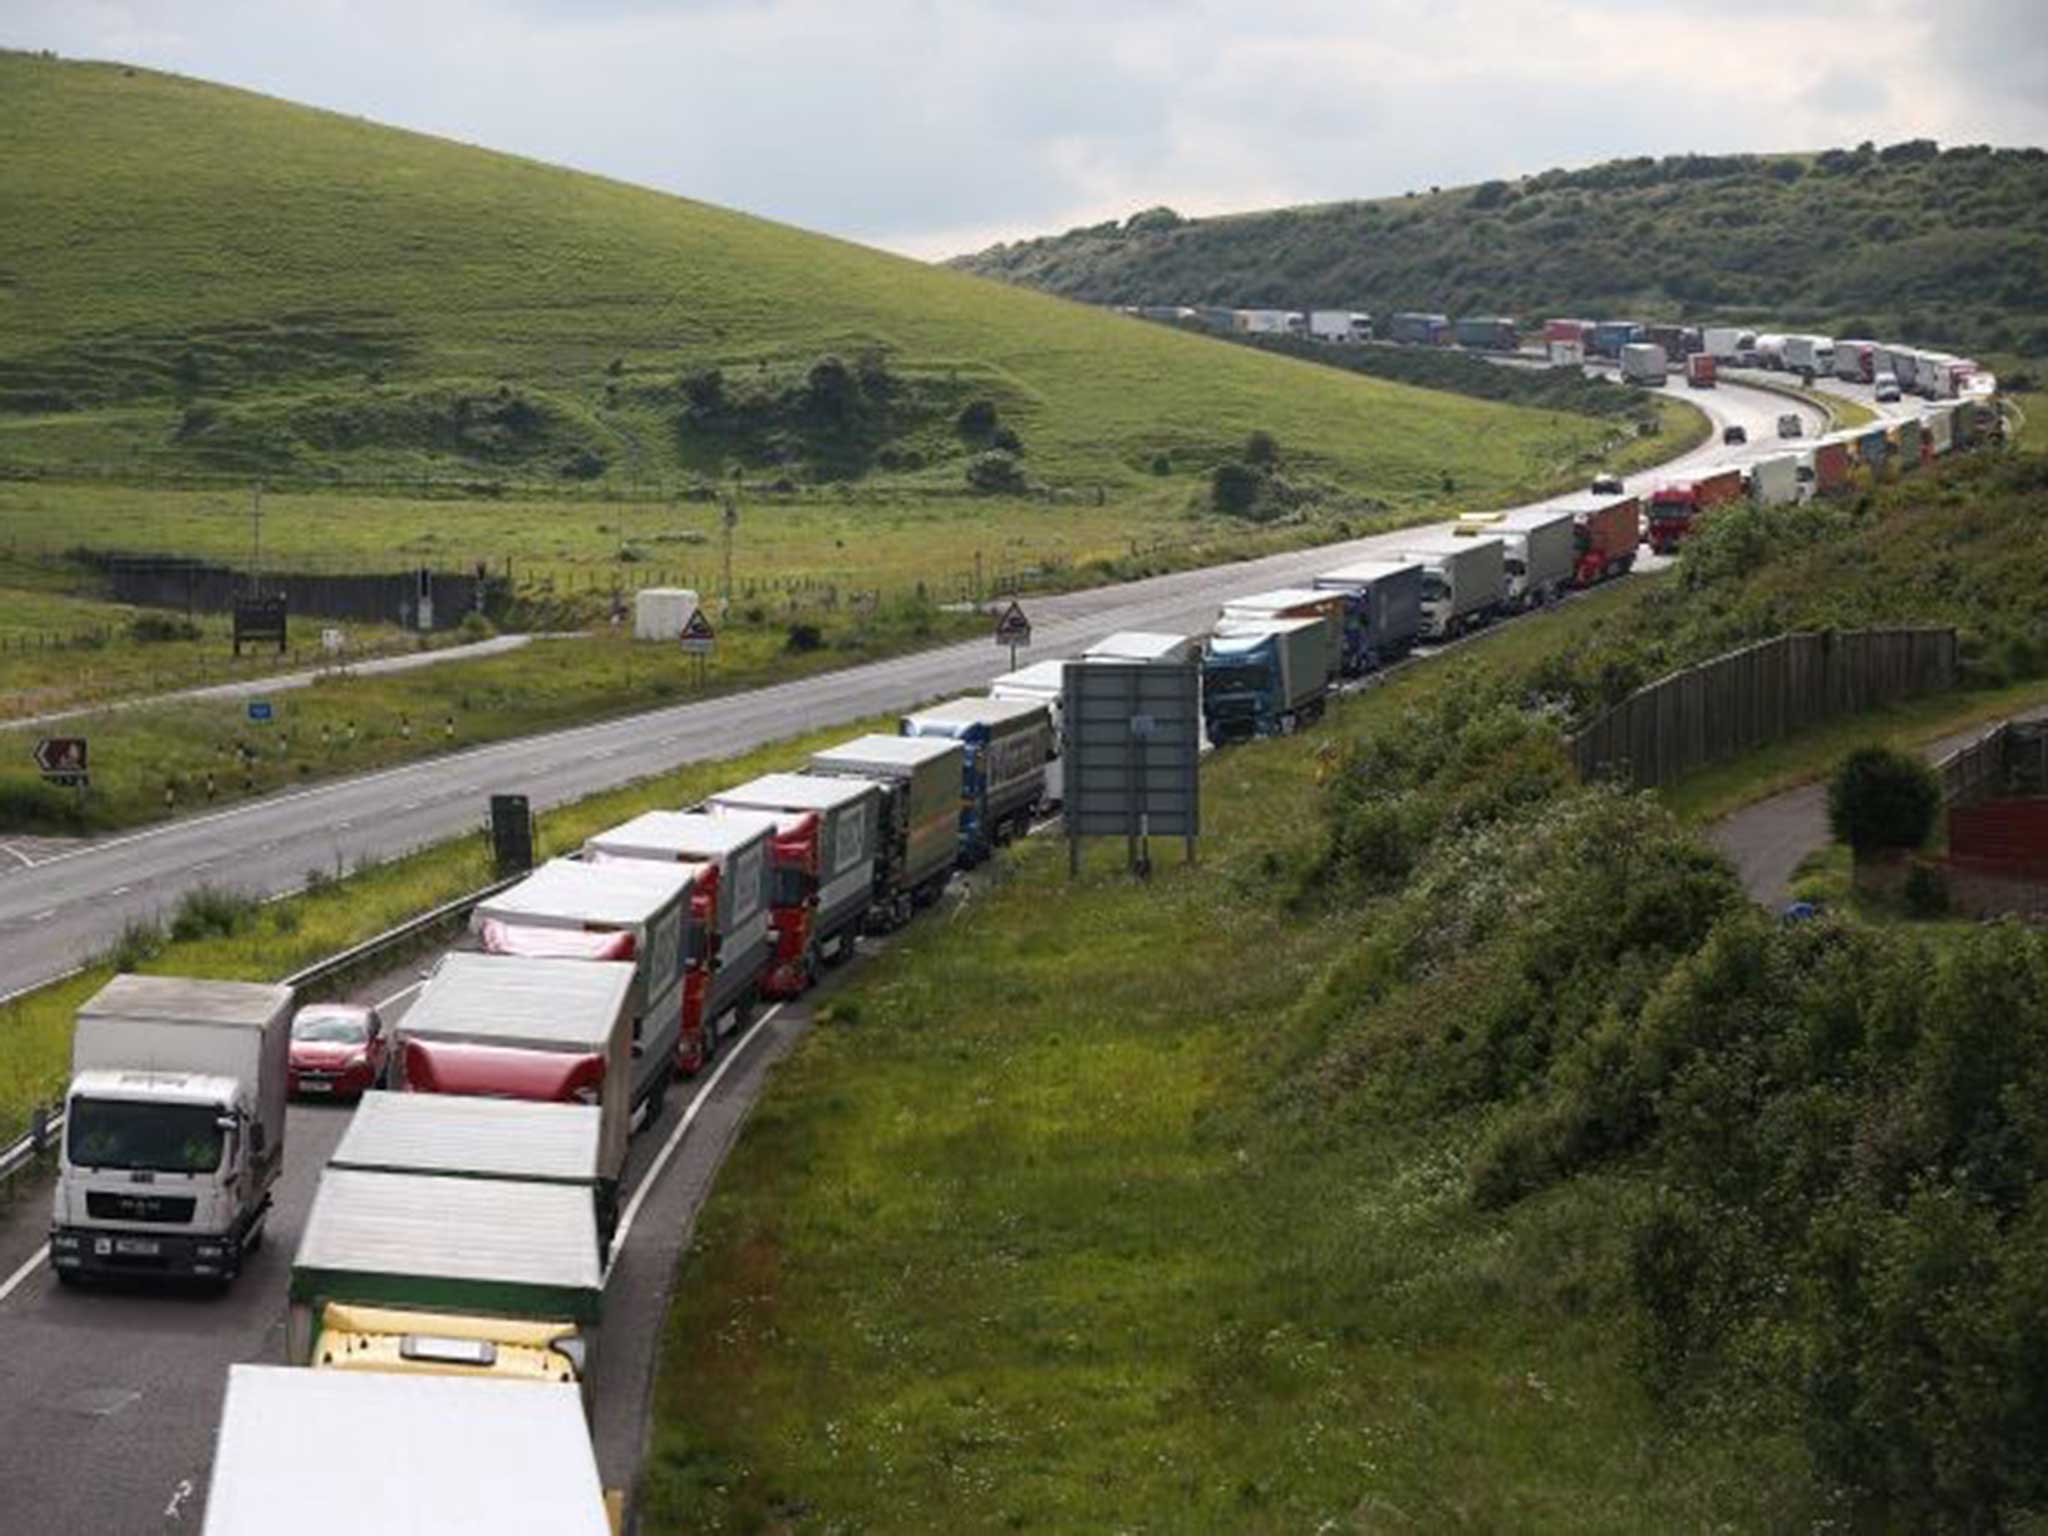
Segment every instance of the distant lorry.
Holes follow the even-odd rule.
[[[1789,335],[1784,339],[1783,360],[1787,370],[1810,376],[1834,373],[1834,343],[1832,338],[1812,335]]]
[[[1342,590],[1353,595],[1352,622],[1363,630],[1362,665],[1369,672],[1409,652],[1420,633],[1421,620],[1422,567],[1417,561],[1394,559],[1356,562],[1315,576],[1310,584],[1317,588]]]
[[[1803,487],[1798,473],[1800,465],[1798,454],[1787,454],[1759,460],[1750,467],[1750,490],[1753,501],[1762,506],[1793,504],[1800,501]]]
[[[1498,536],[1462,538],[1449,533],[1411,543],[1399,553],[1423,566],[1421,601],[1422,618],[1421,637],[1429,642],[1443,642],[1488,622],[1499,614],[1506,600],[1507,584],[1504,543]]]
[[[604,1281],[596,1219],[587,1192],[561,1183],[328,1168],[319,1181],[290,1272],[286,1343],[288,1361],[323,1371],[495,1378],[513,1392],[540,1382],[587,1386],[597,1351]]]
[[[505,956],[626,962],[632,966],[631,1038],[636,1058],[643,1058],[641,1094],[654,1093],[658,1059],[665,1053],[684,1071],[698,1070],[717,1049],[703,1010],[709,975],[693,962],[689,943],[693,920],[701,921],[699,896],[707,881],[703,866],[646,862],[593,863],[558,858],[542,865],[516,885],[483,901],[473,911],[472,924],[486,952]]]
[[[1855,437],[1855,453],[1859,462],[1874,473],[1882,468],[1890,454],[1890,439],[1886,429],[1880,425],[1860,430]]]
[[[1664,348],[1653,343],[1631,343],[1621,347],[1619,354],[1620,371],[1623,382],[1655,387],[1665,384],[1667,377],[1668,360]]]
[[[1054,659],[1040,662],[993,679],[988,687],[988,696],[994,699],[1021,700],[1043,704],[1047,708],[1052,726],[1052,740],[1048,755],[1057,758],[1065,748],[1063,711],[1065,659]]]
[[[775,959],[770,899],[777,820],[770,813],[714,815],[702,812],[651,811],[593,837],[585,845],[583,856],[589,861],[629,860],[698,866],[701,872],[694,884],[686,939],[687,963],[702,974],[700,1024],[723,1035],[741,1029],[763,993],[767,973]]]
[[[230,1281],[261,1240],[283,1158],[292,989],[287,986],[123,974],[111,980],[78,1010],[49,1245],[51,1266],[62,1284],[111,1274]]]
[[[1718,376],[1718,365],[1713,353],[1700,351],[1688,356],[1685,361],[1685,375],[1688,386],[1695,388],[1712,388],[1717,386]]]
[[[1835,377],[1844,381],[1869,383],[1874,375],[1873,359],[1876,350],[1874,343],[1866,340],[1850,339],[1837,339],[1833,357]]]
[[[1306,587],[1278,589],[1231,599],[1220,609],[1217,633],[1232,625],[1321,616],[1329,622],[1328,659],[1331,679],[1363,672],[1362,657],[1365,642],[1363,618],[1353,627],[1351,594],[1339,589]]]
[[[1517,326],[1513,318],[1502,316],[1472,316],[1458,318],[1453,328],[1457,346],[1469,349],[1513,352],[1519,349],[1519,335]]]
[[[574,1388],[536,1384],[511,1391],[490,1381],[406,1380],[268,1365],[230,1365],[206,1498],[204,1536],[357,1536],[364,1532],[546,1532],[550,1536],[615,1536],[588,1427]]]
[[[881,790],[877,827],[874,896],[869,925],[886,931],[906,923],[915,911],[938,899],[958,860],[959,803],[964,779],[965,752],[961,742],[947,738],[887,736],[869,734],[812,755],[806,774],[871,782]]]
[[[1735,500],[1744,494],[1743,473],[1738,467],[1699,476],[1668,481],[1652,492],[1649,513],[1649,541],[1656,554],[1671,554],[1690,533],[1696,521],[1712,507]]]
[[[1083,652],[1083,660],[1131,661],[1181,664],[1198,661],[1203,645],[1199,637],[1173,633],[1146,631],[1119,631],[1106,636],[1087,647]]]
[[[1233,329],[1243,334],[1258,335],[1304,335],[1307,331],[1307,317],[1300,312],[1278,309],[1239,309],[1233,312]]]
[[[659,1042],[637,1049],[631,1026],[634,969],[626,961],[575,961],[485,955],[456,950],[443,956],[398,1024],[398,1060],[403,1091],[594,1106],[599,1110],[598,1174],[601,1206],[616,1199],[636,1118],[644,1108],[649,1124],[658,1115],[676,1069],[672,1043],[665,1058]]]
[[[1301,723],[1321,718],[1328,690],[1328,623],[1320,617],[1244,624],[1209,638],[1202,659],[1202,692],[1205,731],[1211,744],[1218,747],[1234,742],[1292,733]]]
[[[977,698],[970,695],[902,717],[899,733],[909,737],[934,737],[959,741],[964,749],[961,778],[956,786],[958,862],[965,869],[985,860],[996,847],[1027,833],[1045,800],[1052,739],[1051,714],[1045,706],[1032,700]]]
[[[1574,584],[1582,588],[1629,573],[1641,538],[1641,502],[1632,494],[1599,498],[1571,509],[1574,523]]]
[[[1652,325],[1645,328],[1643,340],[1663,348],[1669,360],[1675,365],[1701,350],[1701,333],[1698,328],[1680,325]]]
[[[1589,350],[1599,357],[1618,358],[1624,346],[1642,343],[1644,327],[1636,321],[1596,321],[1589,339]]]
[[[1390,317],[1388,329],[1389,339],[1400,343],[1435,346],[1444,344],[1449,340],[1450,324],[1448,317],[1439,313],[1415,312],[1399,312]]]
[[[1756,366],[1775,371],[1782,371],[1785,367],[1785,346],[1787,338],[1782,333],[1759,333],[1756,338]]]
[[[1511,609],[1527,609],[1552,603],[1573,580],[1576,559],[1574,514],[1569,508],[1551,507],[1512,511],[1488,526],[1459,526],[1455,531],[1462,537],[1497,536],[1502,542],[1507,585],[1506,604]]]
[[[1851,438],[1838,434],[1815,442],[1812,451],[1813,485],[1815,494],[1829,494],[1843,489],[1848,485],[1852,468]]]
[[[800,962],[810,974],[819,958],[840,959],[851,953],[852,943],[863,925],[874,893],[874,869],[882,799],[879,787],[859,779],[830,779],[809,775],[776,772],[715,793],[705,804],[714,815],[737,811],[799,817],[808,814],[817,818],[812,903],[814,914],[810,947]]]
[[[1756,351],[1757,338],[1753,331],[1739,327],[1710,327],[1702,329],[1702,350],[1722,364],[1739,365],[1749,360]]]
[[[1317,309],[1308,313],[1308,332],[1315,339],[1331,343],[1354,344],[1367,342],[1373,339],[1373,323],[1369,314],[1345,310]]]

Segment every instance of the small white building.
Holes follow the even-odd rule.
[[[636,640],[674,643],[679,641],[684,627],[700,604],[695,590],[676,588],[645,588],[635,594],[634,636]]]

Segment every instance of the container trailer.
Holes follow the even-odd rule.
[[[1486,531],[1501,539],[1507,584],[1506,603],[1512,609],[1530,609],[1553,602],[1573,580],[1576,562],[1576,518],[1569,508],[1549,507],[1510,512],[1487,530],[1459,530],[1462,536],[1475,537]]]
[[[1445,534],[1408,544],[1399,554],[1422,565],[1422,638],[1436,643],[1448,640],[1497,616],[1506,599],[1505,543],[1498,537],[1462,537]]]
[[[1834,365],[1834,341],[1831,337],[1808,335],[1788,335],[1784,340],[1783,357],[1785,366],[1788,370],[1811,376],[1833,373]]]
[[[1574,582],[1582,588],[1629,573],[1641,539],[1641,502],[1635,495],[1622,495],[1597,500],[1571,508],[1574,525]]]
[[[1082,659],[1089,661],[1108,661],[1186,664],[1199,660],[1202,643],[1200,637],[1162,632],[1140,631],[1121,631],[1107,635],[1084,650]]]
[[[1685,361],[1685,375],[1688,386],[1695,388],[1717,388],[1718,365],[1714,354],[1700,350],[1688,356]]]
[[[1874,376],[1873,360],[1876,350],[1874,343],[1858,339],[1837,339],[1833,356],[1833,372],[1837,378],[1845,381],[1868,383]]]
[[[1316,576],[1310,584],[1316,588],[1343,590],[1355,595],[1352,620],[1363,628],[1362,666],[1370,672],[1410,651],[1421,629],[1422,566],[1416,561],[1395,559],[1356,562]]]
[[[993,679],[988,688],[990,698],[1036,702],[1047,708],[1052,728],[1052,739],[1048,754],[1055,759],[1065,750],[1063,711],[1065,659],[1054,659],[1040,662]]]
[[[1371,341],[1373,337],[1373,324],[1369,315],[1359,312],[1340,310],[1316,309],[1308,313],[1308,331],[1313,338],[1330,343],[1357,344]]]
[[[1691,531],[1696,520],[1713,507],[1736,499],[1745,493],[1743,472],[1735,467],[1700,476],[1666,482],[1652,493],[1649,511],[1649,541],[1656,554],[1671,554]]]
[[[1898,422],[1891,432],[1891,450],[1901,471],[1906,471],[1919,467],[1924,457],[1921,428],[1918,419],[1908,419]]]
[[[1588,341],[1588,350],[1596,355],[1612,359],[1618,358],[1623,347],[1640,343],[1643,339],[1643,325],[1632,321],[1600,321],[1595,323]]]
[[[1447,343],[1450,332],[1450,321],[1444,314],[1417,312],[1401,312],[1390,316],[1388,338],[1401,343],[1435,346]]]
[[[1739,364],[1756,350],[1757,338],[1754,331],[1740,327],[1705,327],[1702,333],[1702,350],[1722,364]]]
[[[1696,327],[1677,325],[1651,325],[1646,328],[1643,340],[1663,348],[1669,360],[1675,365],[1700,352],[1702,341],[1701,331]]]
[[[1923,438],[1929,458],[1942,456],[1952,451],[1954,440],[1954,425],[1956,410],[1953,404],[1932,409],[1923,419]]]
[[[716,815],[687,811],[651,811],[589,839],[582,856],[592,862],[627,860],[699,866],[700,874],[693,891],[686,947],[690,964],[702,971],[700,1024],[723,1035],[743,1027],[760,997],[776,948],[770,913],[772,850],[777,831],[776,817],[765,813]]]
[[[1028,832],[1045,801],[1052,736],[1050,711],[1033,700],[978,698],[969,696],[905,716],[900,723],[901,735],[957,740],[965,748],[958,791],[958,862],[968,868],[986,859],[996,847]]]
[[[594,863],[557,858],[542,865],[520,883],[481,902],[470,920],[487,953],[508,956],[625,962],[633,966],[632,1039],[638,1051],[651,1057],[663,1049],[685,1070],[696,1070],[716,1047],[705,1026],[706,972],[693,963],[689,940],[709,874],[702,865],[642,862]]]
[[[881,790],[875,868],[875,890],[869,925],[883,931],[903,925],[917,909],[936,900],[951,874],[958,855],[959,802],[964,780],[965,749],[957,739],[871,735],[856,738],[811,756],[806,774],[871,782]]]
[[[1812,450],[1813,484],[1815,495],[1831,494],[1843,489],[1848,485],[1852,468],[1851,434],[1835,434],[1817,441]]]
[[[1328,690],[1328,624],[1323,618],[1277,620],[1234,626],[1232,634],[1211,636],[1204,649],[1202,664],[1204,730],[1213,746],[1293,732],[1300,723],[1321,717]]]
[[[1668,359],[1664,348],[1652,343],[1631,343],[1621,347],[1619,353],[1620,372],[1622,380],[1627,383],[1655,387],[1662,386],[1667,380]]]
[[[66,1286],[100,1276],[203,1279],[225,1284],[238,1274],[245,1254],[260,1244],[282,1162],[286,1130],[287,1059],[294,991],[288,986],[124,974],[115,976],[77,1011],[49,1241],[51,1269]]]
[[[1459,317],[1455,322],[1453,332],[1457,345],[1470,349],[1513,352],[1519,350],[1519,336],[1516,324],[1512,318],[1500,316]]]
[[[1855,453],[1859,462],[1874,473],[1880,470],[1886,461],[1890,448],[1890,441],[1887,429],[1880,425],[1861,430],[1857,433],[1855,441]]]
[[[1220,610],[1217,633],[1232,625],[1321,616],[1329,622],[1328,661],[1332,680],[1344,675],[1358,675],[1364,670],[1362,655],[1366,642],[1364,615],[1354,620],[1352,594],[1340,589],[1306,587],[1278,589],[1231,599]]]
[[[1792,504],[1800,500],[1803,488],[1799,473],[1801,455],[1787,454],[1758,460],[1750,468],[1750,491],[1753,499],[1762,506]]]
[[[488,1380],[406,1380],[268,1365],[230,1365],[207,1490],[203,1536],[358,1536],[362,1533],[438,1532],[546,1533],[550,1536],[614,1536],[588,1427],[574,1388],[535,1384],[513,1391]]]
[[[875,890],[874,866],[882,796],[879,787],[859,779],[834,779],[791,773],[768,774],[712,795],[705,806],[715,816],[735,812],[768,813],[783,817],[816,816],[815,869],[811,872],[812,938],[801,962],[806,975],[814,972],[817,958],[844,959],[864,921]]]
[[[1233,329],[1243,334],[1258,335],[1304,335],[1307,331],[1307,317],[1301,312],[1279,309],[1238,309],[1233,312]]]
[[[327,1372],[495,1378],[509,1394],[543,1383],[587,1386],[597,1350],[604,1280],[595,1216],[587,1193],[567,1184],[329,1168],[319,1180],[289,1276],[286,1345],[289,1362]]]

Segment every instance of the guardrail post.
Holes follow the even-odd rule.
[[[49,1137],[49,1113],[47,1107],[38,1103],[30,1109],[29,1134],[31,1144],[36,1153],[40,1154],[47,1149]]]

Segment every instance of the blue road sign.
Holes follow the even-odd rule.
[[[248,705],[248,718],[253,722],[269,722],[273,717],[273,704],[266,700],[251,700]]]

